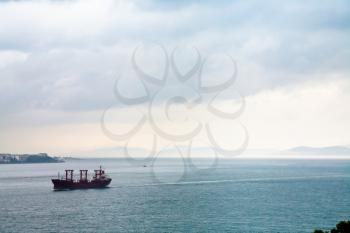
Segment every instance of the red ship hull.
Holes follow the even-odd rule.
[[[111,179],[109,178],[104,178],[106,179],[101,179],[82,181],[63,180],[59,179],[52,179],[52,183],[54,184],[54,189],[57,190],[76,189],[90,189],[95,188],[93,189],[100,188],[104,188],[108,186],[111,182]]]

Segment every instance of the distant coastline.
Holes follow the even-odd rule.
[[[64,162],[64,160],[58,157],[52,157],[45,153],[40,153],[38,154],[0,154],[0,164],[18,164],[37,163],[57,163]]]
[[[321,147],[315,147],[302,146],[298,147],[295,147],[285,151],[288,154],[293,154],[312,155],[350,155],[350,149],[349,147],[341,146]]]

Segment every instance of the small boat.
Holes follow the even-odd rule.
[[[57,179],[52,179],[52,183],[54,184],[54,190],[80,189],[102,188],[103,188],[107,187],[111,182],[113,180],[106,175],[104,169],[103,171],[100,165],[100,169],[93,171],[95,172],[93,177],[90,181],[88,178],[88,170],[80,170],[80,179],[78,180],[74,180],[73,177],[74,170],[65,170],[65,177],[59,177],[59,175]]]

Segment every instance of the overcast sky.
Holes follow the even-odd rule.
[[[237,79],[233,86],[220,96],[216,104],[229,112],[237,90],[244,95],[247,106],[238,120],[248,129],[250,149],[262,148],[283,149],[300,145],[317,146],[350,145],[350,5],[349,1],[204,1],[88,1],[0,1],[0,152],[20,153],[33,152],[46,152],[58,155],[89,155],[123,145],[123,143],[111,140],[101,130],[100,121],[102,113],[113,103],[114,117],[109,118],[111,127],[116,131],[128,130],[141,116],[146,103],[136,107],[124,106],[116,100],[113,87],[116,79],[121,78],[119,90],[121,94],[131,97],[142,96],[145,91],[131,65],[131,57],[135,48],[140,45],[139,60],[145,69],[157,76],[164,70],[164,55],[157,45],[146,47],[154,42],[161,43],[170,55],[176,45],[181,47],[177,60],[179,69],[185,70],[195,63],[196,53],[191,46],[195,46],[203,57],[231,55],[237,63]],[[196,114],[218,125],[216,135],[226,145],[232,144],[230,133],[236,132],[237,120],[232,124],[207,116],[204,102]],[[223,82],[232,72],[232,65],[217,58],[215,67],[204,68],[204,83]],[[135,147],[148,147],[151,133],[145,129],[146,133],[133,143]],[[185,87],[170,82],[165,85],[180,93],[187,93]],[[151,91],[157,91],[159,87],[150,86]]]

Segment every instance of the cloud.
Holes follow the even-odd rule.
[[[289,88],[307,82],[331,85],[340,79],[344,80],[349,79],[350,40],[350,4],[346,0],[326,1],[294,1],[290,2],[270,1],[222,1],[218,2],[206,1],[145,1],[79,0],[77,1],[0,1],[0,119],[2,125],[14,125],[20,122],[35,126],[38,122],[32,117],[45,113],[40,119],[47,124],[66,124],[71,118],[75,124],[80,120],[90,124],[92,118],[83,118],[84,114],[102,112],[106,107],[115,102],[113,87],[116,78],[122,73],[124,93],[133,96],[141,96],[144,90],[137,85],[137,76],[133,73],[130,58],[135,47],[145,42],[156,41],[162,43],[170,53],[177,45],[191,45],[197,47],[203,56],[226,53],[232,55],[238,62],[238,78],[234,87],[250,98],[274,90],[286,89],[286,93],[300,94]],[[151,49],[149,53],[145,53],[148,67],[158,69],[160,61]],[[213,80],[232,71],[223,67],[220,73],[210,75]],[[184,67],[191,59],[186,52],[179,59]],[[346,103],[342,102],[336,108],[343,109]],[[180,87],[174,86],[178,92],[185,91]],[[233,95],[227,95],[223,100],[232,99]],[[31,116],[24,121],[27,112]],[[285,97],[276,95],[280,100]],[[56,113],[61,117],[52,117]]]
[[[321,82],[309,81],[292,86],[276,88],[272,90],[264,90],[246,98],[246,110],[239,119],[248,129],[250,140],[248,149],[284,149],[300,145],[320,146],[347,145],[350,131],[350,125],[348,120],[350,116],[350,109],[345,107],[350,101],[350,80],[342,78],[335,78]],[[0,146],[3,151],[20,153],[45,151],[54,154],[77,155],[82,154],[92,156],[96,155],[96,151],[107,152],[102,156],[119,156],[120,152],[113,149],[124,145],[124,143],[111,140],[102,133],[100,126],[100,111],[84,113],[37,112],[27,113],[17,117],[15,121],[22,124],[1,126],[0,139]],[[232,129],[240,130],[237,127],[237,121],[226,121],[222,122],[212,119],[208,116],[206,108],[203,104],[195,113],[202,119],[207,117],[210,122],[218,123],[215,133],[223,143],[240,144],[239,140],[231,140],[237,136],[241,133]],[[118,134],[126,132],[133,127],[137,119],[139,110],[131,107],[123,110],[116,108],[113,113],[114,117],[110,118],[108,123]],[[152,133],[150,126],[146,125],[141,134],[132,139],[132,147],[147,148],[151,145]],[[220,103],[221,108],[232,108],[232,100],[225,100]],[[198,137],[201,143],[206,142],[205,138],[201,133]],[[35,125],[27,125],[30,120],[36,121]],[[207,147],[209,144],[198,144],[199,147]],[[157,146],[165,146],[167,142],[162,142]],[[159,121],[160,126],[164,122]]]
[[[251,138],[251,148],[265,148],[284,149],[300,145],[308,145],[317,147],[327,145],[344,145],[348,144],[350,125],[348,120],[350,116],[350,110],[346,107],[350,101],[350,80],[346,78],[338,78],[337,80],[330,79],[319,82],[315,80],[306,82],[296,85],[260,92],[247,98],[247,108],[242,119],[248,128]]]
[[[18,62],[23,62],[27,59],[28,55],[29,54],[23,53],[25,52],[6,50],[2,50],[4,51],[0,51],[0,69],[7,66],[15,64]]]

